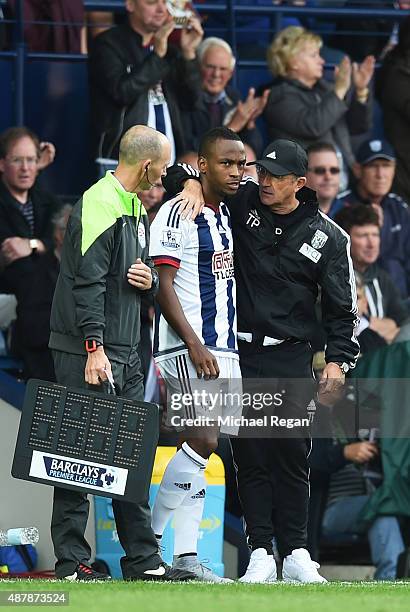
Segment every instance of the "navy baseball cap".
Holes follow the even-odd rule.
[[[263,167],[266,171],[275,176],[284,176],[290,174],[294,174],[298,176],[306,176],[308,163],[306,151],[297,142],[285,139],[276,139],[266,147],[261,158],[246,164],[249,165],[257,165]]]
[[[384,159],[392,161],[396,161],[396,155],[393,148],[386,140],[380,139],[372,139],[362,143],[358,150],[356,157],[358,164],[364,165],[376,159]]]

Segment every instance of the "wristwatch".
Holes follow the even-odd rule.
[[[92,353],[96,351],[97,351],[98,347],[102,346],[102,343],[94,339],[86,339],[85,342],[85,349],[87,353]]]
[[[343,374],[346,374],[349,370],[350,369],[347,363],[345,362],[332,362],[339,366]]]
[[[29,245],[32,251],[32,255],[33,254],[37,253],[37,250],[39,246],[39,242],[37,239],[33,238],[34,239],[29,239]]]

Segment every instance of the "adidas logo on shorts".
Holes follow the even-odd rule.
[[[200,499],[205,498],[205,489],[203,489],[201,490],[191,497],[193,499]]]

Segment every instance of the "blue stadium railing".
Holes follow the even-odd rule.
[[[88,108],[87,91],[86,56],[74,54],[34,53],[28,52],[24,42],[24,23],[21,11],[14,27],[13,48],[0,54],[0,131],[10,125],[27,124],[45,139],[54,141],[59,151],[64,151],[64,156],[59,156],[47,172],[50,188],[61,194],[78,194],[88,185],[91,175],[90,161],[86,149],[88,122],[87,116]],[[328,0],[326,6],[317,5],[324,0],[309,0],[306,7],[262,5],[261,0],[227,0],[222,2],[196,3],[195,6],[201,14],[210,15],[205,25],[208,34],[222,35],[231,43],[238,60],[233,83],[245,93],[250,84],[258,86],[269,81],[271,77],[263,60],[265,41],[269,41],[280,28],[285,17],[326,18],[330,22],[340,16],[354,18],[358,16],[387,19],[393,23],[410,14],[410,11],[398,11],[393,8],[371,8],[334,6],[339,0]],[[124,12],[124,0],[85,0],[84,4],[87,10]],[[261,52],[257,58],[243,55],[244,46],[239,44],[245,35],[255,42],[253,46]],[[23,0],[17,0],[16,5],[21,10]],[[262,23],[263,29],[258,29],[258,23]],[[6,3],[0,0],[0,7]]]
[[[410,14],[410,11],[398,10],[394,8],[373,8],[373,3],[369,0],[367,7],[360,6],[354,7],[332,6],[332,4],[339,4],[339,0],[328,0],[329,5],[323,6],[319,0],[317,7],[308,2],[305,6],[290,6],[267,4],[262,5],[228,0],[226,2],[204,3],[194,4],[200,14],[215,14],[221,17],[225,22],[223,29],[237,56],[237,33],[236,23],[238,17],[253,17],[264,16],[273,17],[273,26],[270,31],[274,34],[279,28],[281,19],[284,15],[298,17],[341,17],[353,18],[360,17],[383,18],[388,20],[397,21]],[[39,53],[27,53],[24,44],[24,27],[23,14],[21,8],[24,0],[16,0],[17,17],[15,21],[14,48],[9,51],[0,51],[0,59],[13,60],[14,66],[14,119],[13,123],[19,125],[24,123],[24,64],[26,60],[42,60],[47,59],[73,62],[86,60],[85,55],[69,54]],[[87,11],[106,11],[125,12],[124,0],[85,0],[84,5]],[[260,60],[242,60],[239,55],[237,65],[239,71],[243,68],[265,68],[265,62]],[[6,4],[6,0],[0,0],[0,7]],[[251,28],[247,31],[256,31]]]

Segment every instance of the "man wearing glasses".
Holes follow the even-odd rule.
[[[308,159],[307,186],[315,191],[320,210],[332,219],[344,206],[343,200],[338,195],[340,188],[340,177],[341,173],[339,161],[335,147],[329,143],[316,143],[308,148]]]
[[[321,288],[322,321],[327,333],[326,364],[320,382],[321,394],[331,393],[343,384],[345,373],[354,366],[359,352],[359,346],[353,332],[356,321],[356,296],[348,235],[319,211],[315,193],[305,186],[308,163],[305,150],[293,140],[277,139],[270,144],[255,163],[258,171],[259,185],[253,179],[243,180],[237,194],[225,200],[231,213],[237,290],[238,344],[244,387],[249,379],[266,379],[258,386],[284,384],[287,390],[280,416],[308,413],[305,388],[312,379],[312,352],[309,341],[316,325],[315,304]],[[324,582],[307,550],[307,521],[309,490],[308,456],[310,445],[308,432],[301,427],[292,436],[275,427],[266,427],[261,438],[247,431],[247,437],[232,438],[231,442],[237,471],[239,497],[241,501],[248,539],[252,551],[248,569],[240,581],[252,583],[275,582],[277,575],[271,539],[276,536],[279,553],[283,560],[283,576],[286,581],[307,582]],[[176,192],[186,181],[187,189],[181,196],[200,202],[202,194],[193,169],[173,166],[163,181],[167,190]]]
[[[53,230],[51,219],[60,205],[58,199],[52,194],[40,188],[36,182],[38,172],[43,166],[41,144],[35,134],[26,128],[22,127],[8,129],[0,135],[0,247],[1,265],[11,272],[5,276],[14,278],[20,268],[28,262],[27,257],[44,254],[53,244],[52,236]],[[42,145],[48,147],[48,142]]]
[[[17,312],[17,320],[13,333],[13,347],[23,361],[24,367],[23,375],[25,379],[33,377],[54,380],[54,374],[51,356],[44,338],[48,339],[49,327],[44,314],[51,305],[48,301],[53,286],[54,266],[53,251],[54,247],[52,218],[60,207],[58,199],[51,193],[40,188],[37,183],[38,171],[53,161],[55,151],[52,143],[40,143],[36,135],[25,127],[13,127],[3,132],[0,137],[0,290],[15,295],[18,303]],[[35,298],[32,291],[33,286],[44,290]],[[33,313],[33,302],[36,298],[37,311]],[[48,252],[49,256],[43,257]]]

